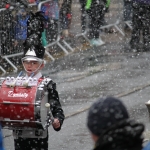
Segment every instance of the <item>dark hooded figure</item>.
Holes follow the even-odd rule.
[[[93,139],[95,143],[95,148],[92,150],[142,150],[142,145],[143,139],[142,134],[144,130],[144,125],[140,123],[135,122],[135,121],[130,119],[127,110],[124,105],[119,99],[112,97],[108,97],[106,98],[101,98],[92,105],[89,110],[87,120],[87,125],[91,133]]]
[[[133,52],[141,51],[149,51],[150,49],[150,26],[149,28],[150,22],[150,0],[132,0],[133,2],[133,18],[132,16],[133,29],[130,44],[131,48]],[[142,37],[141,35],[142,33]]]
[[[126,23],[126,21],[131,21],[132,19],[132,0],[123,0],[124,4],[123,5],[123,19]],[[126,32],[129,28],[125,23],[124,25],[124,29]]]
[[[85,8],[87,13],[89,17],[90,22],[89,25],[90,31],[89,31],[91,39],[90,41],[90,45],[93,46],[100,46],[106,43],[101,39],[100,34],[100,27],[103,26],[104,22],[104,17],[106,12],[106,8],[107,0],[87,0],[85,2]],[[82,6],[81,5],[82,9],[83,9],[84,5],[83,6],[83,2],[82,0],[80,1]],[[90,1],[90,5],[88,5],[88,2]],[[83,11],[85,10],[81,10]]]

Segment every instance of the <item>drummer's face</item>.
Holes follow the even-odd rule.
[[[34,71],[35,74],[40,70],[43,68],[44,64],[40,62],[36,61],[23,61],[23,64],[27,72],[28,76],[30,76]]]

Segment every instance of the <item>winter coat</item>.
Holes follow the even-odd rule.
[[[142,149],[145,150],[150,150],[150,142]]]
[[[71,14],[73,12],[71,10],[72,0],[64,0],[61,7],[61,14],[62,12],[64,16],[67,16],[67,14]]]
[[[99,1],[93,0],[87,0],[86,2],[86,6],[85,7],[87,11],[94,11],[95,13],[95,11],[100,9],[100,10],[104,11],[101,13],[106,12],[104,10],[106,9],[107,1],[108,0],[97,0]]]
[[[1,128],[0,126],[0,150],[4,150],[3,144],[3,140]]]
[[[43,4],[42,8],[41,6],[41,11],[43,12],[46,19],[50,18],[58,20],[59,18],[59,11],[58,0],[56,0]]]
[[[17,14],[17,23],[15,29],[15,39],[18,40],[25,40],[27,37],[27,21],[29,17],[28,15],[23,17],[23,16],[19,14],[18,16]]]
[[[142,149],[145,150],[150,150],[150,142]]]
[[[97,142],[95,146],[94,150],[142,150],[142,143],[143,141],[142,134],[144,130],[144,125],[142,124],[136,123],[135,121],[131,120],[127,119],[129,120],[122,121],[119,123],[113,126],[107,130],[102,133],[99,137],[100,137]]]

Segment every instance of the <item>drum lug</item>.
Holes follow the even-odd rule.
[[[43,131],[41,130],[35,130],[35,136],[42,136],[43,135]]]
[[[18,137],[22,135],[22,130],[15,130],[16,136],[18,136]]]

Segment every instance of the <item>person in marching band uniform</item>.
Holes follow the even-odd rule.
[[[45,49],[42,45],[40,39],[41,39],[42,27],[41,29],[40,27],[41,31],[39,35],[39,30],[35,30],[35,32],[31,33],[32,29],[31,31],[30,25],[32,28],[32,24],[28,24],[28,29],[29,31],[27,35],[27,38],[24,43],[24,55],[22,59],[22,63],[24,67],[24,69],[26,73],[26,78],[28,78],[32,76],[33,78],[40,79],[44,78],[42,75],[41,70],[44,66],[44,62],[43,58],[44,58]],[[29,131],[25,129],[26,130],[17,130],[13,130],[14,140],[15,150],[48,150],[48,129],[38,132],[38,127],[36,131],[31,134],[31,130]],[[59,100],[59,96],[57,91],[56,88],[56,83],[54,83],[51,79],[48,84],[48,103],[50,103],[50,109],[54,118],[52,122],[52,125],[55,131],[57,131],[61,130],[61,127],[65,118],[64,113]],[[39,27],[38,24],[34,24],[41,20],[41,15],[38,11],[38,15],[30,14],[32,15],[30,19],[29,18],[29,23],[33,23],[30,21],[32,20],[34,25],[34,29]]]
[[[38,46],[30,46],[32,47],[28,49],[26,53],[26,50],[23,59],[22,57],[22,61],[25,71],[26,71],[26,75],[27,79],[29,77],[33,74],[33,77],[38,79],[43,77],[40,71],[44,66],[44,59],[43,61],[44,51],[45,51],[41,44]],[[15,146],[15,150],[34,150],[32,149],[41,150],[48,150],[48,134],[48,130],[42,132],[47,132],[42,134],[47,134],[46,138],[42,138],[41,136],[37,137],[33,135],[34,136],[31,139],[30,136],[32,136],[30,133],[28,133],[29,137],[22,138],[24,137],[23,133],[25,132],[23,131],[20,138],[19,135],[18,136],[15,130],[14,133],[14,138],[15,136],[14,142]],[[50,106],[54,119],[52,125],[54,129],[54,130],[58,131],[60,130],[64,120],[64,113],[61,106],[59,99],[58,93],[56,90],[56,84],[52,81],[50,81],[50,85],[48,89],[48,98],[51,108]],[[26,133],[31,131],[25,131]]]

